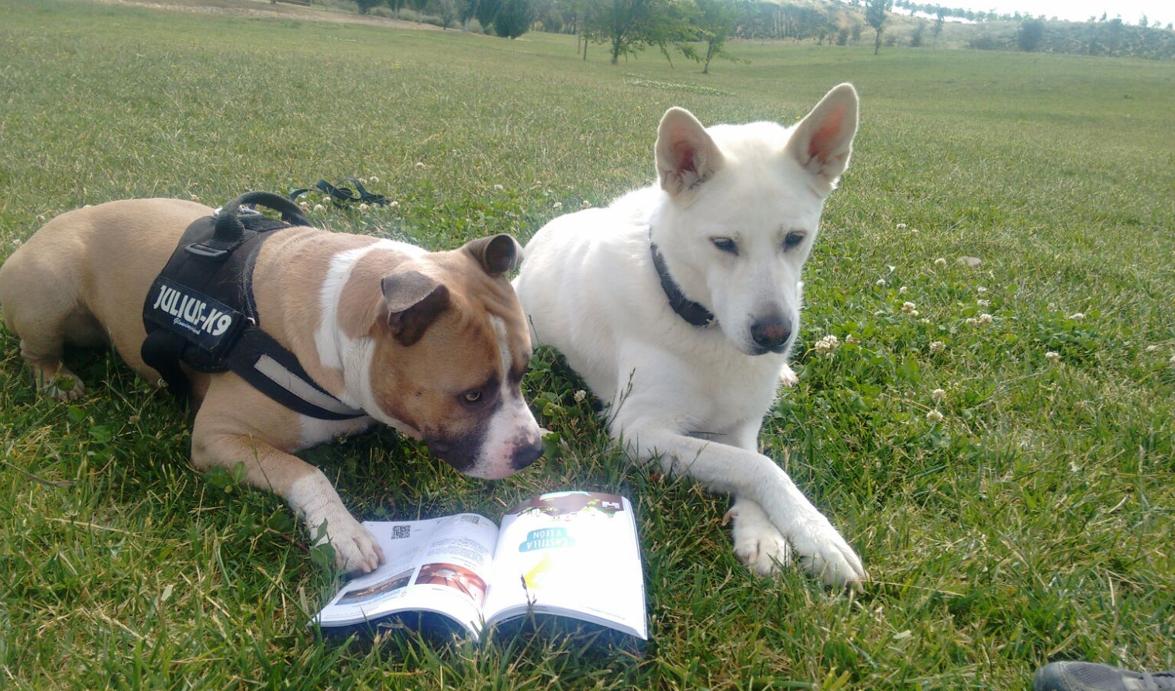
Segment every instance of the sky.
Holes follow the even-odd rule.
[[[1111,18],[1120,15],[1123,21],[1130,24],[1136,24],[1144,13],[1150,22],[1164,25],[1169,22],[1175,22],[1175,0],[918,0],[922,2],[936,2],[944,6],[987,11],[994,10],[1001,14],[1019,11],[1023,14],[1053,16],[1082,22],[1092,16],[1100,17],[1104,12]]]

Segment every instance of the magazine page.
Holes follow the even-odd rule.
[[[643,576],[634,515],[629,500],[617,495],[579,491],[548,493],[517,506],[503,517],[493,567],[489,597],[485,608],[487,624],[523,615],[532,607],[536,613],[562,615],[606,626],[646,639],[647,633]]]
[[[351,625],[371,621],[390,614],[410,611],[435,612],[454,619],[476,636],[481,626],[491,562],[497,539],[498,527],[487,518],[473,514],[458,514],[435,519],[405,522],[365,522],[383,551],[385,562],[374,571],[349,581],[318,615],[317,620],[322,627]]]

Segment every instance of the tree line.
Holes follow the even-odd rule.
[[[1175,33],[1141,19],[1137,27],[1124,24],[1121,19],[1091,18],[1087,23],[1051,21],[1018,13],[1004,14],[968,10],[910,0],[829,0],[825,1],[753,0],[355,0],[362,14],[384,6],[397,16],[405,10],[427,15],[444,28],[458,25],[513,39],[532,29],[576,35],[578,50],[585,60],[593,44],[602,45],[613,64],[648,48],[655,48],[671,62],[676,54],[700,62],[707,73],[714,58],[722,57],[729,38],[811,40],[819,44],[843,46],[861,41],[863,31],[870,29],[876,55],[895,6],[916,18],[908,34],[908,46],[923,47],[927,28],[936,42],[947,18],[966,21],[974,34],[967,45],[972,48],[1085,53],[1097,55],[1126,55],[1163,58],[1175,57]],[[896,44],[897,37],[887,34],[886,45]],[[931,24],[917,15],[935,18]]]

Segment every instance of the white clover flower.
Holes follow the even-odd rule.
[[[840,346],[838,338],[834,335],[829,334],[820,339],[813,345],[817,353],[826,354],[830,353]]]
[[[910,314],[916,314],[916,306],[914,302],[907,301],[902,304],[901,310],[903,313]]]
[[[987,292],[987,288],[983,286],[977,286],[976,291],[977,293],[982,294],[986,293]]]
[[[970,317],[965,320],[966,325],[975,325],[979,322],[978,321],[975,317]]]
[[[425,167],[425,163],[421,162],[422,161],[417,161],[415,164],[415,168],[420,169]]]
[[[875,285],[880,286],[885,286],[887,285],[887,281],[883,278],[879,278],[875,283]]]
[[[1172,355],[1170,359],[1169,360],[1169,364],[1173,366],[1175,366],[1175,355]]]
[[[22,244],[22,240],[18,238],[19,239],[14,239],[12,243],[14,247],[20,247]]]
[[[985,313],[981,313],[977,319],[977,323],[986,325],[993,323],[993,318],[991,314]]]
[[[934,265],[940,267],[945,267],[947,264],[947,259],[940,257],[934,260]]]
[[[844,344],[855,344],[859,342],[857,338],[850,334],[845,337]]]
[[[591,205],[589,201],[585,199],[581,201],[581,208],[585,209],[590,207]]]
[[[372,175],[369,179],[372,184],[376,184],[380,182],[380,180],[378,176],[377,176]]]
[[[1079,321],[1084,319],[1085,317],[1084,313],[1080,312],[1077,312],[1069,316],[1069,319]]]
[[[398,209],[400,205],[398,201],[394,200],[389,203],[389,208],[394,209]]]
[[[897,223],[896,227],[898,231],[899,230],[903,230],[907,229],[907,224],[905,223]]]
[[[1145,348],[1145,352],[1150,353],[1156,352],[1159,348],[1159,346],[1155,345],[1151,344],[1153,345],[1149,345]]]
[[[942,402],[945,398],[946,393],[944,389],[940,388],[935,388],[931,393],[932,399],[936,402]]]
[[[1046,359],[1054,363],[1059,361],[1061,357],[1059,353],[1055,351],[1047,351],[1045,354]]]
[[[368,184],[368,179],[365,177],[361,177],[357,179],[360,183],[365,185]]]
[[[496,191],[503,191],[504,189],[503,185],[499,184],[494,184],[493,186],[493,190]]]
[[[321,204],[315,204],[313,208],[313,211],[317,213],[317,212],[321,212],[325,211],[325,207]]]
[[[561,209],[563,205],[561,201],[557,201],[552,204],[552,208],[557,209]]]
[[[946,344],[941,341],[932,341],[929,345],[929,349],[931,353],[938,353],[943,352],[946,348]]]
[[[985,299],[981,299],[977,300],[977,305],[981,307],[986,307],[990,306],[990,301]]]
[[[926,419],[932,423],[936,423],[941,422],[944,418],[943,414],[936,409],[929,411],[926,415]]]
[[[310,208],[309,202],[303,201],[298,203],[298,206],[304,211],[308,211]]]
[[[908,292],[908,287],[903,285],[899,288],[898,293],[900,294],[904,294]]]
[[[358,207],[359,211],[364,212],[368,211],[369,210],[369,206],[365,203],[360,203]]]
[[[200,201],[200,197],[193,193],[191,194],[190,195],[190,200],[194,202],[196,202]]]
[[[574,401],[577,403],[583,402],[587,398],[587,393],[584,389],[580,389],[575,392],[573,396]]]

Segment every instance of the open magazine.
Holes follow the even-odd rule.
[[[647,640],[646,610],[641,559],[633,511],[629,500],[618,495],[578,491],[548,493],[519,504],[502,517],[500,527],[484,516],[467,513],[420,521],[364,523],[382,547],[386,562],[371,573],[348,582],[315,618],[323,628],[377,623],[381,618],[406,613],[435,613],[453,620],[476,639],[486,627],[531,613],[563,616],[596,624]]]

